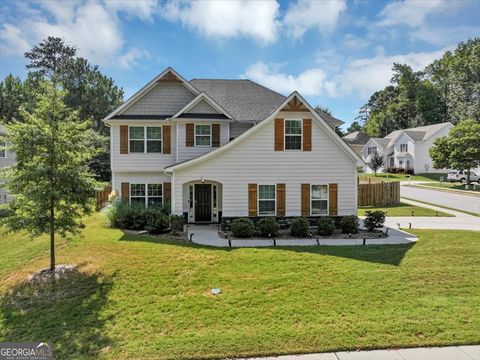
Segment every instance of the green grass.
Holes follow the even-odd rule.
[[[365,211],[373,211],[378,210],[386,212],[388,216],[420,216],[433,217],[437,216],[442,217],[454,217],[454,215],[439,211],[439,212],[434,210],[404,203],[400,203],[400,204],[392,206],[382,207],[362,207],[358,208],[357,215],[360,216],[365,216]],[[413,215],[411,214],[413,210]]]
[[[359,175],[360,181],[364,182],[368,182],[368,180],[379,182],[380,181],[404,181],[408,180],[405,174],[378,173],[376,177],[374,174],[367,173],[369,174],[364,173]],[[427,173],[423,174],[410,175],[410,181],[423,181],[428,182],[435,181],[439,181],[441,176],[446,179],[447,174],[440,174]]]
[[[403,199],[410,200],[420,203],[428,205],[430,205],[445,209],[460,212],[474,216],[479,217],[480,217],[480,214],[475,212],[467,211],[445,206],[419,200],[402,196]]]
[[[226,249],[202,247],[128,234],[105,227],[102,215],[97,214],[89,219],[82,238],[74,237],[58,248],[58,262],[81,264],[79,271],[63,281],[42,286],[22,285],[18,282],[27,274],[48,264],[48,240],[43,238],[30,242],[21,235],[0,234],[2,257],[0,264],[0,341],[49,340],[54,344],[57,359],[217,358],[274,354],[433,345],[476,344],[480,342],[480,262],[479,232],[457,231],[411,230],[421,238],[416,245]],[[208,292],[213,287],[220,287],[223,292],[215,297]]]
[[[442,182],[432,182],[428,183],[429,188],[430,187],[435,187],[440,188],[457,190],[466,191],[465,187],[465,184],[458,183]],[[474,184],[471,184],[469,189],[467,191],[472,191],[479,192],[480,194],[480,186],[478,185],[474,186]]]

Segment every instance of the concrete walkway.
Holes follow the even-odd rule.
[[[377,350],[369,351],[339,352],[299,355],[292,355],[273,357],[250,358],[247,360],[480,360],[480,345],[474,345],[472,346],[459,346],[443,347],[421,348],[413,348],[393,350]]]
[[[480,217],[476,217],[465,213],[446,209],[439,207],[401,198],[401,202],[409,204],[431,209],[455,215],[455,217],[387,217],[384,226],[396,228],[400,225],[401,228],[409,229],[411,224],[411,229],[435,229],[468,230],[473,230],[480,231]]]
[[[228,240],[220,237],[218,233],[218,225],[196,225],[190,224],[188,230],[189,236],[193,233],[192,241],[195,243],[205,245],[217,247],[229,247]],[[356,245],[363,245],[363,239],[327,239],[319,238],[319,244],[314,237],[313,239],[276,239],[276,246],[309,246],[328,245],[333,246]],[[386,238],[366,239],[366,245],[408,244],[416,242],[419,239],[413,235],[403,231],[395,229],[389,229],[389,236]],[[233,247],[267,247],[274,246],[273,240],[267,239],[236,239],[231,241]]]

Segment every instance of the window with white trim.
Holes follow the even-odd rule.
[[[259,216],[276,216],[276,185],[258,185],[258,207],[259,211],[258,212]]]
[[[4,140],[0,140],[0,158],[6,158],[6,141]]]
[[[400,144],[400,152],[408,152],[408,144]]]
[[[162,184],[147,184],[142,183],[138,184],[130,184],[130,204],[133,206],[137,205],[139,206],[151,208],[161,207],[163,204],[163,191]]]
[[[285,119],[285,150],[302,150],[302,120],[289,120]]]
[[[373,154],[377,152],[377,147],[375,146],[371,146],[373,147],[368,147],[367,150],[367,154],[369,155]]]
[[[200,125],[195,125],[195,146],[200,146],[211,147],[211,125],[207,124],[198,124]]]
[[[151,127],[145,126],[129,126],[129,153],[162,153],[162,127],[160,126]]]
[[[328,215],[328,185],[311,185],[311,215]]]

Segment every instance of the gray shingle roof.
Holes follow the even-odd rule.
[[[370,136],[362,132],[358,131],[351,133],[342,138],[350,144],[366,145],[365,144],[369,141],[370,137]]]
[[[390,139],[384,138],[370,138],[373,140],[381,147],[382,147],[383,150],[387,148],[388,142],[389,144]]]
[[[428,138],[440,129],[447,126],[451,126],[451,123],[447,122],[448,123],[441,123],[411,128],[400,130],[395,130],[384,137],[390,140],[388,146],[388,147],[392,146],[400,135],[404,132],[408,134],[414,141],[422,141]]]
[[[194,79],[189,82],[196,88],[206,93],[233,116],[237,120],[247,120],[260,121],[264,119],[284,101],[286,97],[278,93],[249,80],[199,79]]]

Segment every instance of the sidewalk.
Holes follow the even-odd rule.
[[[480,345],[474,345],[470,346],[459,346],[443,347],[421,348],[412,348],[393,350],[380,350],[366,351],[344,352],[339,352],[299,355],[291,355],[275,357],[266,357],[250,358],[247,360],[480,360]]]

